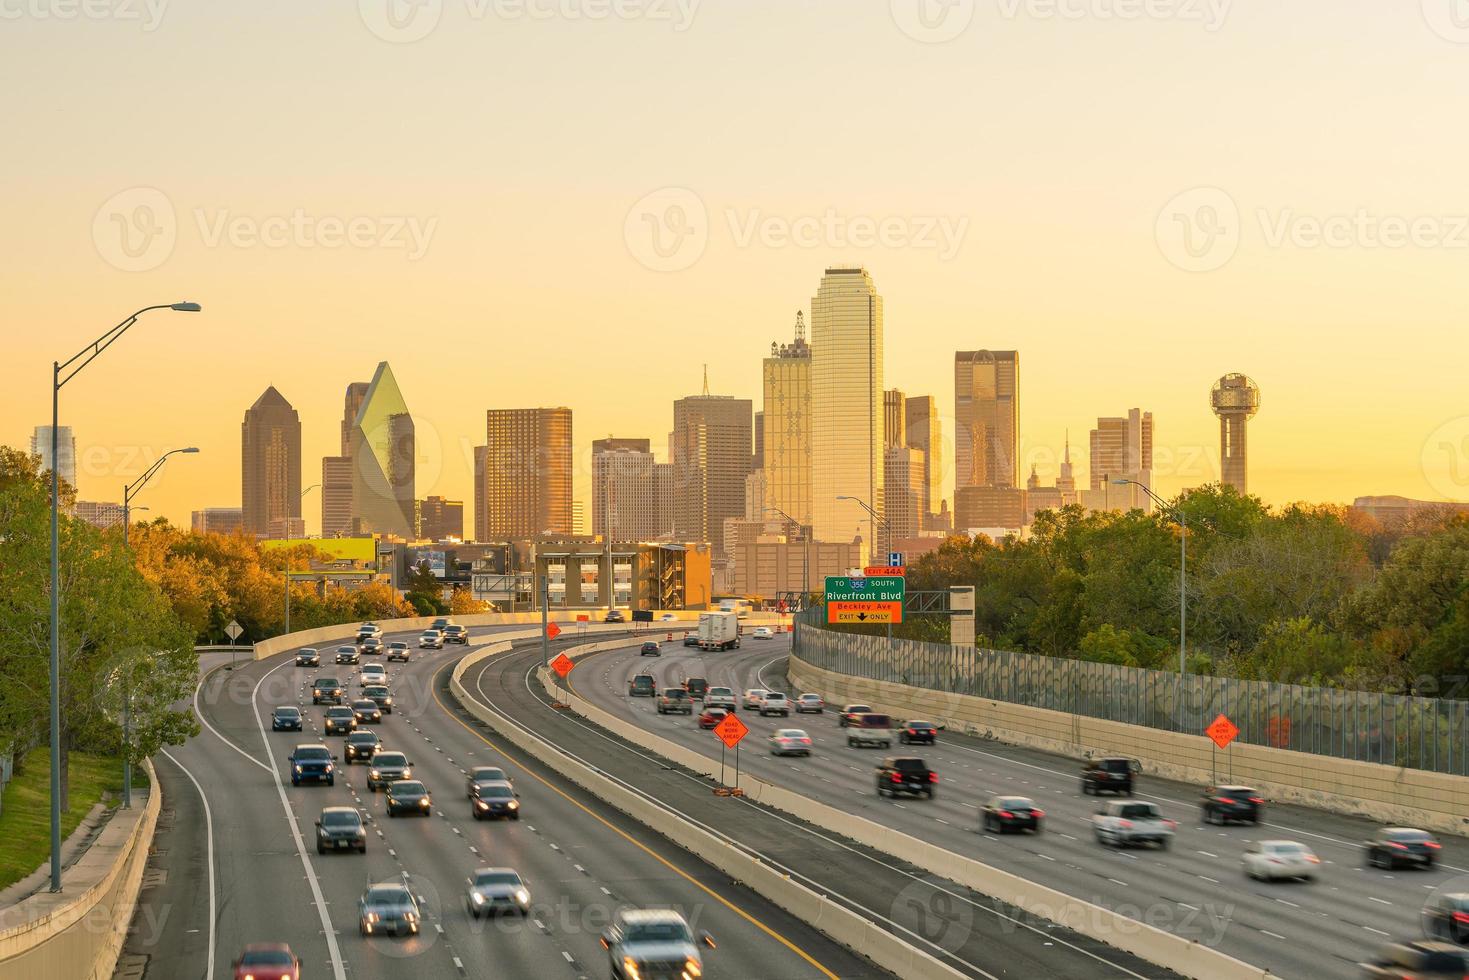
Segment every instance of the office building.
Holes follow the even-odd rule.
[[[1241,495],[1247,493],[1247,423],[1257,413],[1260,403],[1260,389],[1252,380],[1243,374],[1236,373],[1222,376],[1211,391],[1211,407],[1220,420],[1220,454],[1223,484],[1234,487]]]
[[[886,528],[880,528],[880,543],[885,543],[890,539],[919,537],[924,525],[926,497],[924,453],[920,450],[905,446],[892,446],[884,450],[885,471],[884,475]]]
[[[994,530],[1017,531],[1026,524],[1026,490],[1014,487],[968,486],[958,488],[956,493],[955,526],[957,530],[970,532],[981,531],[989,532]]]
[[[646,438],[619,438],[610,436],[602,439],[593,440],[592,445],[593,456],[599,453],[625,450],[629,451],[647,453],[651,452],[651,441]]]
[[[1089,485],[1092,490],[1100,489],[1114,480],[1135,480],[1151,487],[1151,471],[1153,467],[1153,413],[1134,408],[1124,417],[1098,417],[1096,427],[1090,433],[1090,458]]]
[[[331,456],[322,459],[321,494],[322,505],[321,534],[323,538],[337,538],[348,534],[352,524],[352,464],[350,456]]]
[[[241,426],[242,446],[242,505],[245,532],[260,537],[291,537],[286,531],[301,518],[302,481],[301,462],[301,425],[298,413],[274,386],[269,386],[245,413]]]
[[[906,397],[902,391],[897,389],[890,389],[884,392],[884,449],[905,446],[907,440]]]
[[[766,535],[742,542],[734,551],[735,562],[729,585],[734,594],[772,600],[789,593],[819,593],[823,588],[825,577],[842,575],[863,564],[862,547],[858,542],[793,541],[781,534]]]
[[[417,530],[419,539],[437,542],[453,539],[462,541],[464,537],[464,502],[457,500],[449,500],[441,496],[430,496],[418,503],[418,521]]]
[[[197,533],[232,535],[243,532],[243,509],[236,507],[216,507],[193,511],[191,517],[192,530]]]
[[[268,522],[265,537],[271,540],[299,540],[305,538],[305,520],[296,516],[291,518],[273,518]]]
[[[906,399],[905,412],[907,430],[906,445],[924,452],[924,472],[925,502],[922,507],[926,519],[936,516],[941,509],[942,489],[942,464],[943,454],[941,425],[934,396],[910,396]]]
[[[54,467],[60,481],[75,490],[77,486],[77,459],[76,442],[71,426],[57,426],[57,461],[53,464],[52,458],[52,427],[48,425],[35,427],[30,441],[30,453],[40,457],[39,471],[43,474],[50,473]]]
[[[549,537],[515,545],[517,567],[534,569],[534,581],[546,584],[550,610],[604,609],[610,606],[639,610],[705,608],[713,591],[710,545],[702,543],[681,544],[626,541],[590,541]],[[539,609],[539,596],[534,597],[534,607]]]
[[[955,487],[1019,487],[1018,464],[1018,351],[981,351],[955,353]]]
[[[123,518],[123,507],[122,503],[86,501],[76,501],[72,512],[73,516],[90,524],[97,528],[104,529],[120,524]]]
[[[752,456],[751,469],[756,471],[764,468],[764,411],[755,412],[752,432],[754,440],[754,451]]]
[[[352,478],[352,524],[360,532],[391,535],[410,540],[414,535],[413,519],[415,502],[416,446],[414,424],[394,375],[387,362],[381,362],[360,402],[356,416],[348,432],[348,445]],[[349,407],[353,391],[349,388]]]
[[[745,478],[749,471],[752,449],[752,401],[745,399],[705,394],[675,401],[672,449],[677,501],[677,536],[685,541],[707,541],[715,546],[716,558],[723,557],[723,523],[726,518],[745,515]]]
[[[655,463],[653,470],[653,482],[656,511],[656,537],[660,539],[674,540],[678,510],[676,470],[672,463]]]
[[[647,440],[617,440],[625,444],[639,444],[637,448],[627,445],[610,449],[606,447],[614,440],[599,440],[593,443],[592,468],[592,535],[623,540],[642,540],[656,537],[660,532],[658,499],[654,476],[655,461]]]
[[[777,508],[803,525],[809,525],[812,518],[811,482],[811,349],[806,340],[803,314],[797,311],[793,341],[787,344],[772,343],[770,354],[762,362],[763,410],[761,420],[764,468],[764,496],[762,507]]]
[[[560,408],[494,409],[487,411],[486,445],[483,455],[476,458],[476,538],[481,541],[537,537],[542,534],[567,535],[574,533],[572,409]]]
[[[878,523],[857,500],[862,501],[879,515],[883,514],[884,442],[883,303],[867,270],[856,265],[827,268],[811,305],[812,336],[811,383],[812,524],[815,540],[844,541],[861,533],[865,544],[874,540]]]

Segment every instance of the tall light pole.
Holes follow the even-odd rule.
[[[125,485],[123,492],[123,519],[125,552],[130,553],[130,522],[131,500],[161,468],[169,456],[180,453],[196,454],[200,451],[196,446],[167,451],[132,484]],[[130,809],[132,773],[130,757],[130,718],[131,684],[127,669],[125,669],[124,682],[123,726],[123,809]]]
[[[65,362],[53,362],[53,416],[51,432],[51,473],[49,690],[50,712],[50,780],[51,892],[61,892],[61,778],[59,650],[60,606],[59,599],[59,481],[57,461],[59,450],[59,396],[61,388],[128,330],[142,314],[153,310],[166,309],[181,312],[200,312],[200,305],[192,301],[146,307],[135,312]]]
[[[809,582],[809,542],[805,527],[781,509],[771,506],[766,506],[764,511],[777,513],[793,526],[799,529],[803,548],[803,592],[801,606],[804,609],[810,593]]]
[[[887,543],[886,552],[892,552],[892,537],[890,525],[886,518],[876,512],[874,508],[865,501],[858,497],[845,495],[839,495],[834,499],[855,502],[867,512],[874,521],[882,525]]]
[[[1179,687],[1179,693],[1176,705],[1176,724],[1179,731],[1183,731],[1183,709],[1184,681],[1186,677],[1186,550],[1187,531],[1186,518],[1181,509],[1169,505],[1147,486],[1137,481],[1128,479],[1115,479],[1111,481],[1114,485],[1132,485],[1141,488],[1165,513],[1170,514],[1180,527],[1180,569],[1179,590],[1180,594]]]
[[[283,635],[287,635],[291,632],[290,627],[290,586],[291,576],[290,561],[287,557],[284,572],[284,624]],[[314,489],[320,489],[320,483],[309,486],[300,492],[302,498]]]

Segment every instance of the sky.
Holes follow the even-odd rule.
[[[0,84],[4,84],[0,285],[6,356],[0,442],[25,446],[33,426],[48,423],[49,370],[139,306],[190,299],[201,314],[151,313],[63,390],[62,419],[79,437],[81,497],[111,501],[165,449],[197,444],[201,454],[174,458],[137,501],[180,524],[197,508],[240,504],[240,418],[267,385],[275,385],[302,414],[304,485],[319,481],[319,457],[336,452],[344,386],[390,361],[418,426],[418,493],[472,498],[472,457],[488,408],[566,405],[574,410],[580,496],[588,497],[590,440],[610,434],[647,437],[663,452],[675,398],[699,392],[706,363],[712,392],[760,400],[760,359],[806,309],[827,264],[865,264],[886,301],[886,385],[936,397],[952,437],[954,350],[1019,349],[1022,468],[1050,476],[1068,430],[1084,474],[1086,434],[1097,418],[1139,407],[1155,413],[1155,488],[1164,493],[1217,479],[1218,427],[1207,398],[1219,375],[1244,371],[1262,388],[1262,408],[1250,427],[1250,488],[1272,504],[1387,494],[1469,500],[1468,329],[1469,200],[1463,193],[1469,18],[1455,0],[869,0],[362,0],[329,4],[156,0],[0,0]],[[319,500],[306,498],[307,530],[319,526]]]

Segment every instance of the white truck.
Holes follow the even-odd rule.
[[[1162,850],[1169,847],[1177,825],[1175,821],[1163,817],[1156,804],[1129,800],[1103,804],[1091,819],[1098,843],[1120,847],[1153,842]]]
[[[703,650],[725,650],[740,647],[738,616],[736,612],[706,612],[700,614],[698,626],[698,647]]]

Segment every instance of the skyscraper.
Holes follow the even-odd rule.
[[[570,534],[574,532],[572,412],[569,407],[516,409],[492,409],[487,412],[486,446],[482,461],[476,465],[479,485],[476,500],[477,537],[484,541],[531,538],[545,533]]]
[[[779,509],[801,524],[809,526],[812,518],[811,483],[811,349],[806,341],[803,315],[797,312],[793,342],[786,344],[772,343],[770,356],[763,360],[763,411],[759,417],[763,431],[763,453],[765,477],[765,499],[761,505]]]
[[[751,465],[751,470],[762,470],[764,465],[764,411],[756,411],[754,415],[753,431],[754,449]]]
[[[1260,389],[1251,379],[1239,372],[1222,376],[1211,391],[1211,407],[1220,420],[1220,452],[1223,483],[1233,487],[1241,494],[1247,493],[1247,422],[1257,413],[1260,403]]]
[[[269,386],[245,413],[242,423],[242,498],[243,526],[246,533],[263,537],[280,531],[301,518],[302,477],[301,468],[301,425],[298,413],[275,387]]]
[[[374,533],[397,535],[406,539],[414,538],[416,447],[414,424],[396,380],[387,362],[381,362],[361,402],[355,419],[348,434],[352,477],[352,518],[362,529]]]
[[[955,488],[970,486],[1018,488],[1018,351],[963,351],[955,353]]]
[[[368,382],[348,383],[344,396],[344,413],[339,425],[340,455],[323,457],[321,483],[322,537],[342,536],[351,533],[355,514],[353,507],[353,479],[351,463],[351,435],[364,399],[370,386]]]
[[[857,265],[827,268],[812,303],[811,407],[812,413],[812,517],[816,540],[849,541],[863,528],[863,556],[870,555],[878,524],[855,500],[837,500],[838,495],[858,498],[883,514],[884,472],[883,303],[867,270]]]
[[[462,500],[449,500],[441,496],[431,496],[419,502],[418,511],[419,520],[418,535],[422,540],[441,541],[451,538],[462,540],[464,536],[464,505]]]
[[[1151,413],[1131,408],[1126,417],[1098,417],[1096,427],[1090,433],[1090,462],[1089,481],[1091,490],[1099,490],[1113,484],[1113,480],[1133,480],[1151,488],[1151,472],[1153,465],[1153,418]]]
[[[725,519],[745,515],[745,478],[749,471],[752,453],[752,401],[706,394],[675,400],[672,449],[678,512],[677,533],[689,541],[708,541],[719,555],[725,555],[723,528]]]
[[[649,449],[649,440],[599,440],[593,444],[592,469],[592,534],[619,541],[648,540],[659,535],[657,488],[654,479],[655,458]],[[615,442],[623,444],[616,449],[601,448]]]
[[[884,392],[884,449],[906,447],[907,432],[906,411],[906,397],[900,389],[890,389]]]
[[[892,446],[884,450],[885,470],[885,514],[887,529],[893,541],[918,537],[922,529],[925,516],[926,490],[924,479],[924,454],[921,450],[906,446]],[[877,543],[885,542],[880,537]]]
[[[940,424],[935,398],[931,396],[911,396],[906,399],[905,413],[907,425],[906,446],[924,452],[924,471],[925,501],[922,506],[925,518],[937,515],[941,507],[942,485],[942,440]]]
[[[76,490],[77,477],[76,462],[76,443],[72,428],[68,426],[57,427],[57,460],[54,465],[51,458],[52,450],[52,427],[48,425],[35,426],[30,444],[30,452],[40,457],[40,472],[45,475],[55,468],[60,481]]]

